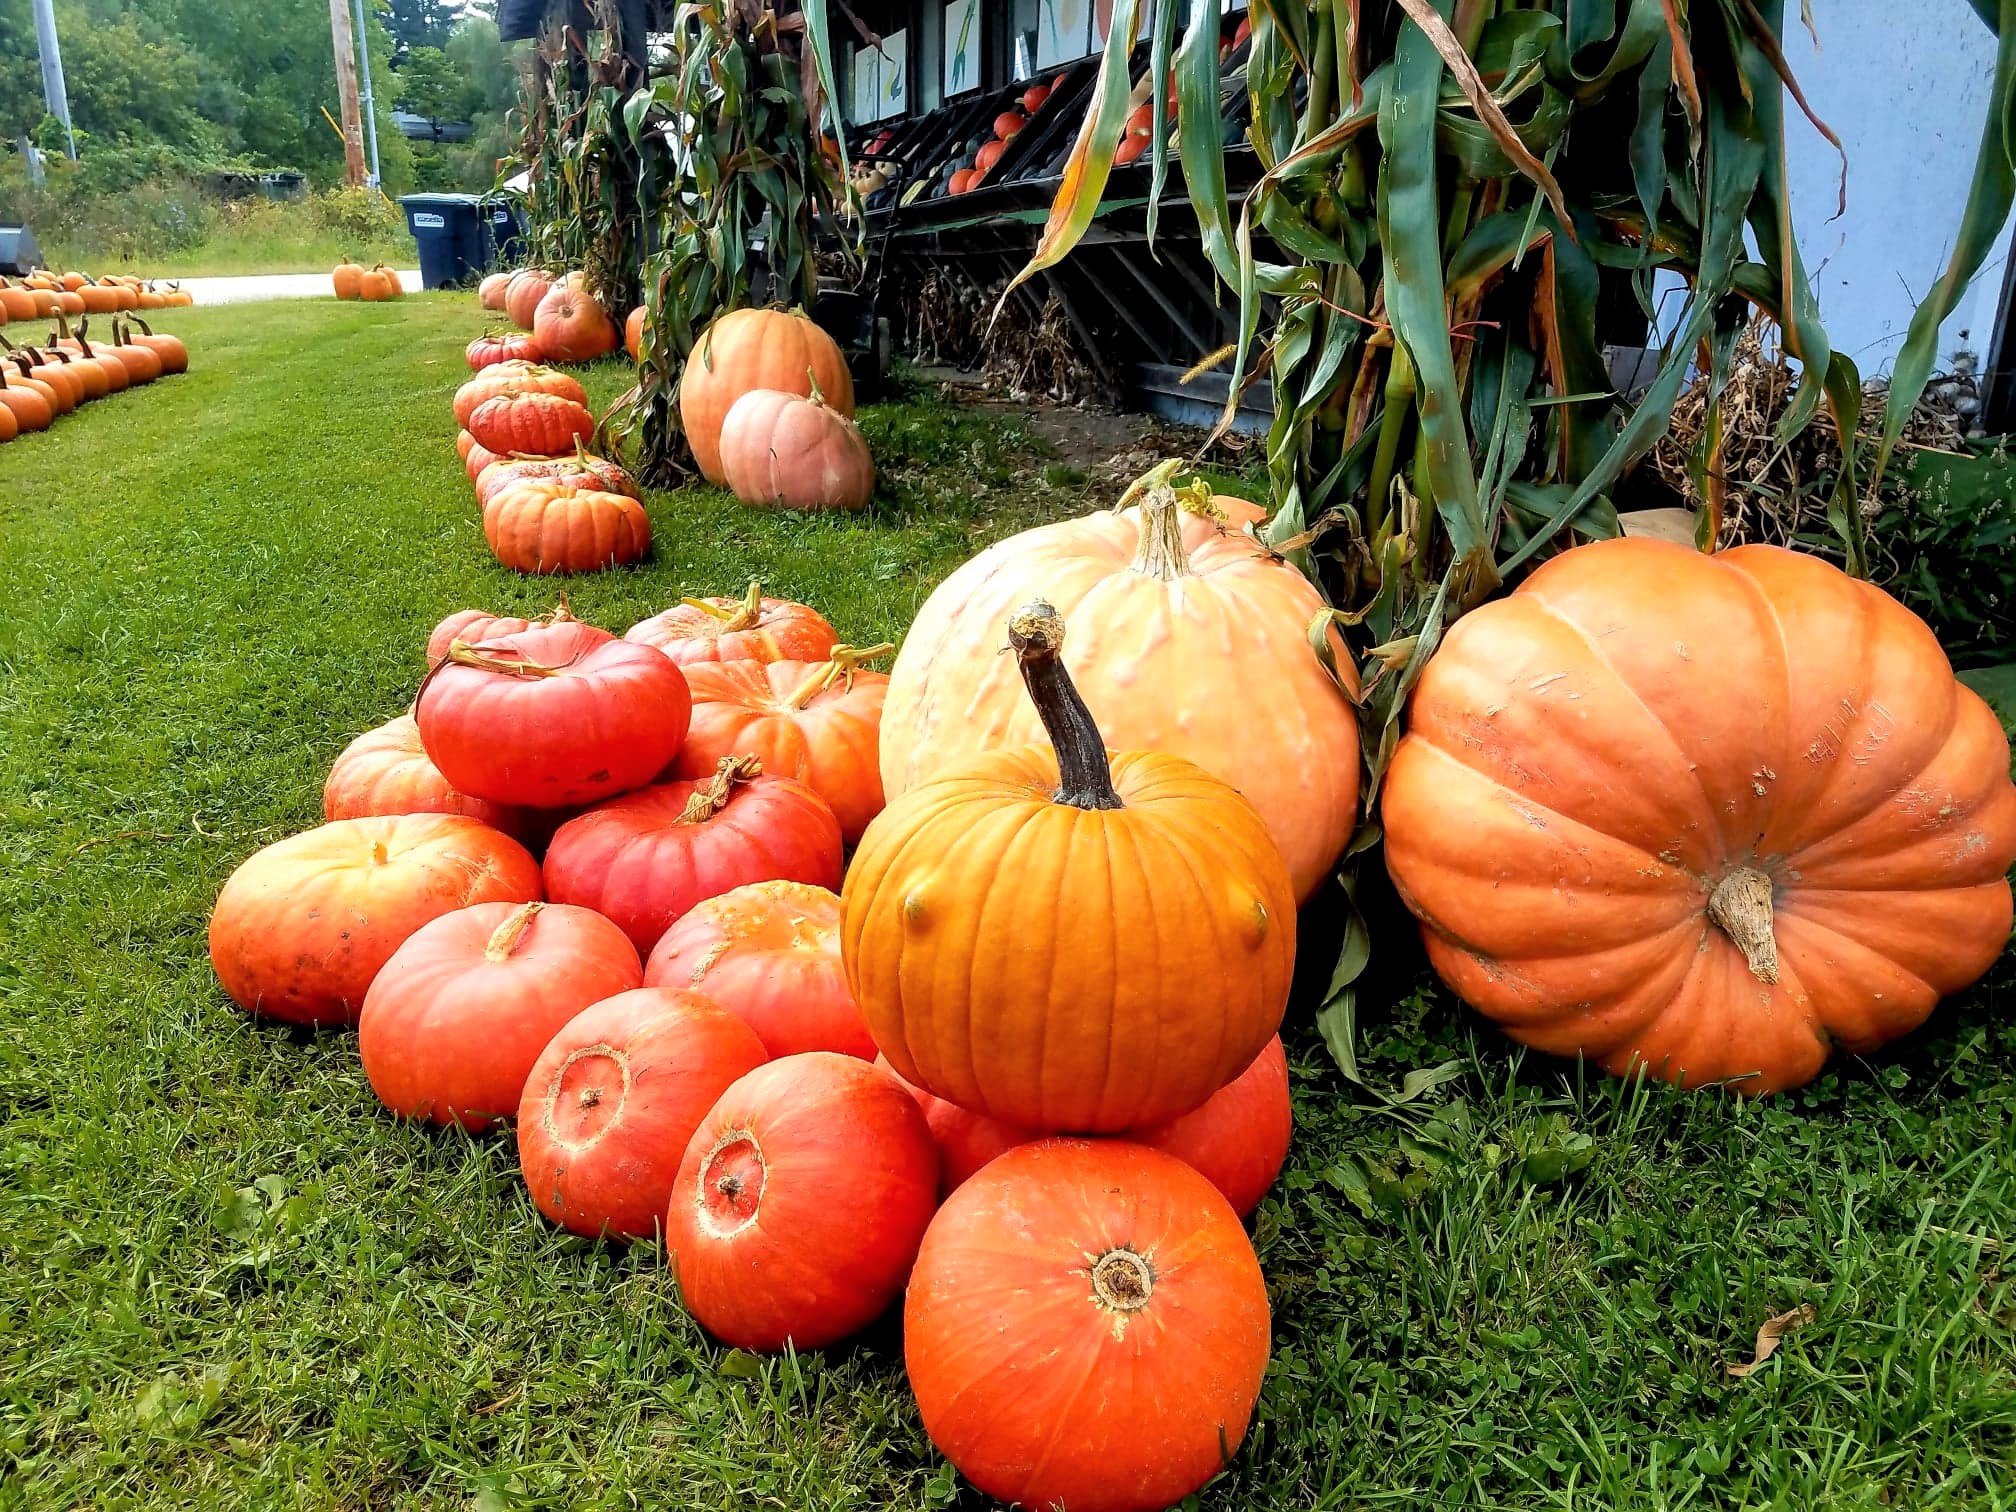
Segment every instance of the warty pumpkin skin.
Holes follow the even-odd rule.
[[[535,365],[542,355],[539,347],[531,336],[521,333],[492,331],[469,342],[465,348],[465,359],[472,370],[479,372],[506,362]]]
[[[517,482],[552,478],[592,487],[601,492],[621,494],[634,499],[639,498],[639,490],[632,476],[620,465],[578,448],[572,456],[553,458],[514,458],[500,460],[486,467],[475,479],[475,492],[479,506],[488,504],[492,498]]]
[[[585,408],[589,400],[579,381],[570,375],[536,363],[493,364],[462,384],[456,392],[452,407],[458,424],[466,429],[476,409],[489,399],[511,394],[541,392],[569,399]]]
[[[447,656],[455,640],[462,640],[473,646],[480,646],[488,639],[513,635],[537,625],[577,622],[563,593],[552,611],[537,619],[493,615],[484,610],[466,609],[455,611],[438,622],[430,633],[426,648],[427,665],[431,668]]]
[[[1249,1064],[1278,1028],[1293,967],[1296,897],[1279,853],[1254,808],[1230,787],[1184,759],[1164,752],[1127,751],[1110,758],[1062,663],[1064,624],[1049,604],[1034,602],[1009,621],[1008,637],[1052,744],[981,753],[893,801],[864,833],[843,887],[843,959],[876,1045],[903,1079],[966,1108],[1011,1122],[1053,1130],[1111,1133],[1173,1117],[1197,1106]]]
[[[853,384],[843,354],[830,335],[808,318],[794,312],[750,308],[733,311],[716,319],[701,336],[682,371],[679,395],[681,425],[704,477],[719,486],[727,482],[720,449],[721,427],[735,401],[752,389],[772,389],[805,396],[817,389],[831,407],[850,419],[854,411]]]
[[[546,477],[517,481],[492,497],[483,507],[483,532],[499,562],[515,571],[536,574],[569,574],[591,572],[641,561],[650,551],[651,531],[647,514],[635,497],[603,491],[581,478]]]
[[[1917,1027],[1938,1000],[1984,972],[2009,939],[2016,814],[2007,741],[1988,706],[1955,679],[1931,631],[1891,597],[1814,557],[1759,545],[1707,556],[1671,543],[1627,538],[1580,547],[1551,561],[1512,594],[1452,626],[1417,687],[1382,796],[1388,870],[1425,929],[1430,960],[1459,994],[1525,1044],[1694,1086],[1727,1081],[1748,1094],[1797,1087],[1819,1072],[1832,1045],[1864,1053]]]
[[[770,389],[754,389],[742,395],[730,408],[720,431],[719,449],[726,483],[742,503],[758,506],[812,510],[865,508],[873,497],[875,474],[867,444],[853,421],[826,405],[816,391],[811,397]]]
[[[950,575],[919,610],[892,670],[881,735],[883,787],[891,802],[973,753],[1029,743],[1040,733],[1010,658],[999,655],[1002,625],[1021,603],[1040,595],[1056,605],[1073,628],[1065,662],[1111,748],[1179,754],[1238,789],[1259,811],[1288,865],[1298,899],[1306,899],[1328,878],[1358,819],[1358,727],[1352,703],[1310,649],[1307,631],[1325,605],[1305,577],[1240,528],[1259,513],[1247,501],[1170,489],[1165,479],[1144,482],[1140,505],[1038,527],[991,546]],[[1337,667],[1356,691],[1350,658],[1334,628],[1328,632]]]
[[[466,425],[481,446],[496,453],[553,456],[566,454],[593,438],[595,418],[583,403],[567,396],[539,391],[507,391],[478,403],[472,411]]]
[[[905,1364],[927,1434],[957,1469],[987,1495],[1023,1507],[1089,1512],[1157,1512],[1178,1503],[1217,1474],[1241,1443],[1255,1407],[1269,1357],[1271,1324],[1265,1281],[1250,1241],[1226,1200],[1203,1178],[1170,1155],[1120,1141],[1049,1139],[1008,1151],[949,1196],[925,1233],[908,1288],[904,1316]]]
[[[654,646],[679,664],[740,659],[818,661],[826,658],[839,639],[836,631],[817,611],[804,604],[762,596],[760,583],[753,582],[742,599],[720,597],[688,598],[633,626],[624,634],[627,640]]]

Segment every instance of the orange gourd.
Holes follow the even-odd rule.
[[[855,995],[878,1046],[902,1079],[978,1113],[1038,1128],[1113,1133],[1192,1110],[1251,1063],[1279,1026],[1294,960],[1295,900],[1286,869],[1258,814],[1240,794],[1183,758],[1155,750],[1112,756],[1063,665],[1064,623],[1050,605],[1037,601],[1010,619],[1007,638],[1051,743],[979,754],[895,800],[864,832],[843,888],[843,955]]]
[[[1819,1072],[1832,1046],[1866,1052],[1917,1027],[1938,1000],[1984,972],[2009,940],[2016,815],[2007,739],[1984,701],[1956,681],[1932,632],[1893,598],[1812,556],[1760,545],[1708,556],[1671,543],[1626,538],[1580,547],[1547,563],[1513,594],[1458,621],[1423,674],[1382,795],[1389,871],[1424,927],[1431,961],[1458,993],[1525,1044],[1694,1086],[1727,1081],[1752,1094],[1799,1086]]]
[[[875,469],[865,440],[853,421],[825,404],[816,388],[810,397],[771,389],[754,389],[738,398],[722,424],[719,442],[722,469],[728,486],[744,504],[797,509],[860,509],[868,506],[874,491]]]
[[[1185,757],[1239,790],[1258,809],[1289,867],[1297,897],[1306,899],[1328,876],[1356,823],[1359,775],[1357,722],[1350,699],[1309,647],[1308,631],[1325,606],[1307,579],[1241,528],[1259,512],[1244,500],[1212,496],[1204,484],[1174,490],[1167,465],[1141,481],[1139,505],[1038,527],[989,547],[947,578],[919,611],[893,669],[880,744],[884,789],[892,800],[973,753],[1026,743],[1039,732],[1009,659],[1000,656],[1001,625],[1019,604],[1039,594],[1057,604],[1073,629],[1067,663],[1108,742],[1117,749],[1161,750]],[[1356,689],[1348,655],[1334,629],[1328,632],[1336,666]]]
[[[561,574],[590,572],[639,561],[650,551],[651,531],[648,516],[636,498],[602,490],[593,479],[577,477],[536,478],[517,481],[492,497],[483,507],[483,529],[494,554],[503,565],[524,573]]]
[[[355,300],[361,298],[361,283],[365,271],[362,266],[352,262],[345,262],[337,265],[332,272],[332,284],[335,297],[340,300]]]
[[[774,389],[804,396],[818,390],[832,408],[850,419],[854,412],[853,384],[843,353],[830,335],[802,314],[772,309],[740,309],[719,317],[705,331],[689,357],[681,377],[679,403],[682,427],[704,477],[718,485],[727,483],[719,445],[723,423],[736,400],[752,389]]]

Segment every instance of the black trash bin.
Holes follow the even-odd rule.
[[[432,193],[403,196],[399,201],[418,247],[424,289],[463,287],[479,276],[487,265],[489,252],[487,230],[476,195],[453,193]]]

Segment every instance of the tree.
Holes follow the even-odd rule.
[[[406,54],[421,48],[438,49],[446,43],[451,31],[463,8],[461,0],[390,0],[381,18],[393,41],[398,54]]]
[[[399,106],[404,110],[432,121],[463,119],[468,92],[467,82],[446,53],[438,47],[422,46],[411,49],[397,73]]]

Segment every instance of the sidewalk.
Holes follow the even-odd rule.
[[[278,299],[333,298],[330,274],[312,273],[190,278],[179,281],[182,288],[191,294],[197,307]],[[409,292],[421,289],[421,275],[419,270],[397,270],[402,283]]]

